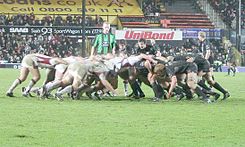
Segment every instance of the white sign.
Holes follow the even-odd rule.
[[[10,28],[10,33],[28,33],[29,31],[29,29],[27,28],[16,28],[18,27],[14,28],[12,28],[14,27]]]
[[[178,31],[168,29],[164,30],[166,29],[129,29],[127,30],[116,30],[116,34],[115,32],[116,38],[118,40],[122,39],[129,40],[138,40],[142,38],[147,39],[164,40],[182,40],[182,31],[176,30]]]

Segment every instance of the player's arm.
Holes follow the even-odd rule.
[[[156,64],[157,64],[157,60],[156,62],[154,59],[153,60],[151,56],[141,53],[139,56],[143,59],[148,60],[153,63]]]
[[[165,62],[165,63],[168,62],[168,59],[164,57],[160,56],[156,56],[158,57],[155,57],[155,59]]]

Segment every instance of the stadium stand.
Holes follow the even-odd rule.
[[[245,1],[243,1],[242,6],[242,14],[241,12],[242,18],[241,16],[242,20],[242,28],[245,29]]]
[[[232,24],[236,17],[236,11],[238,7],[238,5],[236,4],[238,4],[236,0],[209,0],[209,1],[214,8],[220,15],[220,16],[225,23],[230,27],[232,26]]]
[[[78,38],[72,38],[62,35],[39,35],[35,34],[31,35],[9,34],[6,34],[0,33],[0,60],[4,60],[9,62],[10,63],[20,63],[24,55],[30,53],[42,52],[48,55],[52,56],[56,56],[63,57],[73,55],[78,55],[78,51],[79,46],[78,42]]]
[[[161,13],[161,23],[164,28],[214,28],[214,26],[207,16],[205,14],[193,13]]]
[[[230,27],[234,27],[236,26],[231,24],[235,24],[238,7],[238,2],[235,0],[209,0],[209,1],[214,8],[220,15],[220,16],[226,24]],[[242,28],[245,29],[245,1],[241,1],[242,3],[242,11],[241,16],[242,22]]]
[[[214,28],[214,25],[210,20],[207,15],[199,13],[196,12],[195,7],[192,2],[191,2],[184,0],[177,0],[173,2],[167,1],[153,1],[145,0],[144,2],[143,0],[143,5],[142,9],[145,15],[146,16],[119,16],[119,20],[120,20],[123,27],[134,28],[143,28],[154,27],[173,28]],[[152,24],[156,24],[157,25],[152,25]]]
[[[130,16],[132,15],[127,16],[123,15],[125,16],[119,16],[119,19],[123,27],[136,28],[148,28],[150,27],[146,21],[145,22],[145,17],[143,16]]]
[[[160,13],[160,18],[161,26],[165,28],[214,28],[214,25],[210,20],[206,14],[202,13],[200,13],[194,2],[185,0],[176,0],[174,1],[165,3],[166,5],[166,13]]]
[[[143,9],[142,9],[144,13],[144,15],[155,15],[155,13],[159,13],[160,11],[160,2],[158,2],[150,0],[144,0],[143,3]]]
[[[46,15],[41,17],[37,17],[32,13],[28,14],[15,14],[11,15],[7,14],[1,14],[0,17],[0,25],[8,25],[31,26],[81,26],[82,24],[82,19],[81,15],[70,15],[72,14],[64,15]],[[101,26],[104,20],[98,15],[94,16],[87,16],[85,20],[85,25],[88,26]]]

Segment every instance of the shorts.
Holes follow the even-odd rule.
[[[27,55],[23,58],[21,65],[22,67],[31,68],[37,68],[37,67],[34,63],[33,57],[34,59],[35,57],[31,54]]]
[[[81,79],[79,80],[83,80],[86,76],[88,72],[88,70],[87,66],[78,62],[74,63],[73,63],[68,66],[67,72],[72,75],[72,76]]]
[[[197,64],[198,70],[199,73],[201,71],[206,72],[210,72],[210,66],[211,68],[209,61],[208,60],[204,60],[203,62]]]
[[[64,74],[66,72],[68,65],[63,64],[59,64],[55,66],[56,72],[58,72]]]

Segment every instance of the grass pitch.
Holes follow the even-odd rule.
[[[2,77],[0,87],[0,146],[92,146],[182,146],[216,146],[225,146],[229,147],[238,146],[245,146],[245,73],[238,73],[236,77],[226,77],[224,73],[216,73],[215,80],[219,82],[231,93],[231,97],[226,100],[211,104],[205,104],[196,99],[191,101],[186,100],[178,102],[174,99],[160,103],[154,103],[149,100],[153,95],[152,91],[147,87],[143,87],[147,97],[139,101],[133,101],[121,96],[114,98],[107,98],[101,101],[88,100],[87,98],[77,101],[66,99],[62,103],[53,99],[47,100],[41,100],[37,98],[26,98],[21,96],[20,88],[27,85],[29,81],[24,83],[16,89],[14,98],[9,98],[5,96],[5,92],[19,74],[19,70],[9,69],[0,69],[0,77]],[[122,84],[119,83],[120,89],[122,89]],[[122,95],[122,90],[118,90]]]

